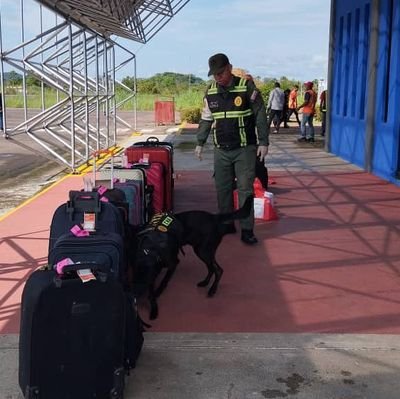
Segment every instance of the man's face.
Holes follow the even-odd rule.
[[[222,86],[228,86],[231,81],[232,76],[231,69],[232,68],[231,65],[227,65],[224,69],[224,70],[218,73],[213,75],[214,78],[217,83]]]

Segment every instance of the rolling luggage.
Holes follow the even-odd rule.
[[[105,267],[89,265],[97,279],[83,283],[77,276],[76,270],[88,269],[88,265],[84,263],[80,265],[65,266],[62,276],[53,270],[39,270],[32,273],[25,286],[22,297],[22,302],[19,359],[19,383],[25,399],[108,399],[113,398],[122,399],[124,391],[126,338],[126,296],[119,282],[109,278]]]
[[[110,278],[124,284],[126,283],[126,265],[124,244],[121,235],[114,233],[102,232],[100,233],[90,234],[89,236],[83,237],[76,236],[71,233],[67,233],[62,235],[58,238],[49,252],[48,257],[48,264],[54,265],[66,258],[70,258],[74,263],[83,262],[88,264],[101,265],[107,270]]]
[[[140,165],[141,168],[143,168],[146,174],[147,182],[148,186],[153,186],[152,195],[152,211],[150,217],[157,213],[161,213],[167,211],[168,207],[167,202],[167,197],[166,192],[167,188],[165,168],[162,162],[151,162],[150,164],[144,165]]]
[[[106,188],[101,186],[92,190],[93,191],[97,191],[100,196],[100,201],[109,202],[117,208],[121,215],[125,226],[130,223],[129,220],[130,215],[129,213],[130,209],[126,195],[125,191],[115,187],[112,189]]]
[[[141,225],[144,221],[143,212],[143,208],[140,188],[138,183],[134,182],[128,182],[116,182],[113,186],[124,192],[126,197],[129,210],[129,215],[128,219],[130,224],[134,226]]]
[[[158,137],[153,136],[148,138],[146,141],[140,141],[133,144],[133,146],[158,146],[165,147],[169,149],[171,153],[171,163],[173,167],[173,146],[172,142],[164,141],[159,141]]]
[[[143,164],[143,163],[150,164],[158,161],[164,165],[165,173],[165,211],[172,211],[173,207],[173,188],[174,184],[173,157],[173,148],[171,143],[159,142],[157,138],[151,138],[144,142],[136,143],[125,150],[125,154],[127,157],[127,161],[132,164],[138,163]]]
[[[50,228],[49,251],[50,252],[58,238],[62,235],[69,232],[72,227],[76,225],[80,225],[84,228],[85,221],[92,224],[96,231],[111,232],[124,236],[125,232],[125,228],[124,221],[119,210],[115,206],[110,203],[100,201],[100,195],[96,192],[74,191],[70,191],[68,202],[59,206],[56,210],[53,216]]]
[[[115,168],[113,169],[104,169],[100,170],[96,173],[95,182],[96,186],[101,185],[108,187],[112,186],[120,189],[124,191],[129,205],[129,211],[130,215],[129,219],[131,224],[135,225],[144,224],[148,221],[147,209],[149,201],[149,194],[147,188],[147,181],[145,172],[140,168],[125,169]],[[128,194],[124,187],[129,187],[136,192],[132,192]]]

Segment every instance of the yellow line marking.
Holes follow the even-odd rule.
[[[47,187],[40,191],[36,193],[31,197],[22,202],[22,203],[4,214],[4,215],[0,216],[0,222],[18,210],[32,202],[34,200],[42,195],[60,183],[67,178],[72,177],[80,177],[78,178],[82,177],[77,175],[71,174],[69,174],[52,183]]]
[[[178,132],[176,133],[181,134],[181,131],[187,126],[187,122],[185,121],[183,121],[178,127]]]
[[[105,161],[118,154],[125,149],[123,148],[125,147],[117,146],[113,146],[108,149],[111,153],[112,154],[100,155],[100,156],[96,161],[96,167],[102,165]],[[93,170],[93,159],[90,159],[87,164],[82,165],[77,169],[76,174],[85,174]]]
[[[90,173],[93,169],[93,164],[84,164],[77,168],[76,173],[71,173],[50,184],[49,186],[42,190],[36,193],[31,197],[24,201],[19,205],[4,214],[4,215],[0,216],[0,222],[15,212],[20,209],[51,189],[52,188],[64,180],[69,177],[76,177],[81,178],[85,174]],[[109,151],[113,154],[108,154],[104,156],[99,157],[99,158],[96,162],[96,166],[102,164],[112,156],[114,156],[124,150],[124,147],[118,146],[109,147]],[[89,161],[89,162],[93,162],[93,159]]]

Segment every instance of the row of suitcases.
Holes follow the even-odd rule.
[[[173,159],[173,145],[169,142],[161,142],[155,137],[151,137],[145,141],[136,143],[126,149],[123,156],[124,160],[121,166],[114,166],[111,157],[111,164],[98,171],[93,176],[96,186],[103,186],[107,188],[118,188],[125,192],[126,197],[130,207],[130,224],[137,225],[145,224],[151,217],[155,213],[159,213],[173,210],[173,194],[174,182]]]
[[[67,202],[56,209],[50,227],[48,266],[31,274],[24,288],[21,305],[20,349],[19,354],[19,384],[26,399],[52,399],[123,398],[126,373],[135,365],[143,344],[143,326],[136,309],[135,298],[130,289],[133,277],[128,275],[134,260],[130,250],[136,229],[146,224],[152,213],[172,209],[173,172],[172,167],[172,145],[150,144],[137,145],[138,151],[131,147],[126,150],[128,164],[126,168],[114,168],[96,172],[96,188],[92,191],[71,191]],[[164,169],[162,182],[151,184],[150,171],[156,163],[162,164]],[[167,149],[169,156],[160,161],[160,148]]]

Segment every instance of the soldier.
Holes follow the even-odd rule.
[[[255,168],[256,156],[263,162],[268,152],[269,138],[265,106],[261,95],[252,80],[237,77],[232,74],[232,67],[226,54],[217,53],[209,58],[209,76],[213,76],[216,81],[209,85],[205,93],[203,110],[197,134],[198,145],[195,150],[195,154],[201,161],[203,147],[213,127],[214,151],[214,174],[219,210],[222,214],[233,211],[233,193],[235,176],[238,190],[240,207],[248,196],[253,193],[253,184],[255,176]],[[251,245],[258,243],[253,231],[254,225],[254,208],[249,217],[240,221],[241,229],[241,240],[245,243]],[[236,233],[234,224],[226,224],[225,233]]]

